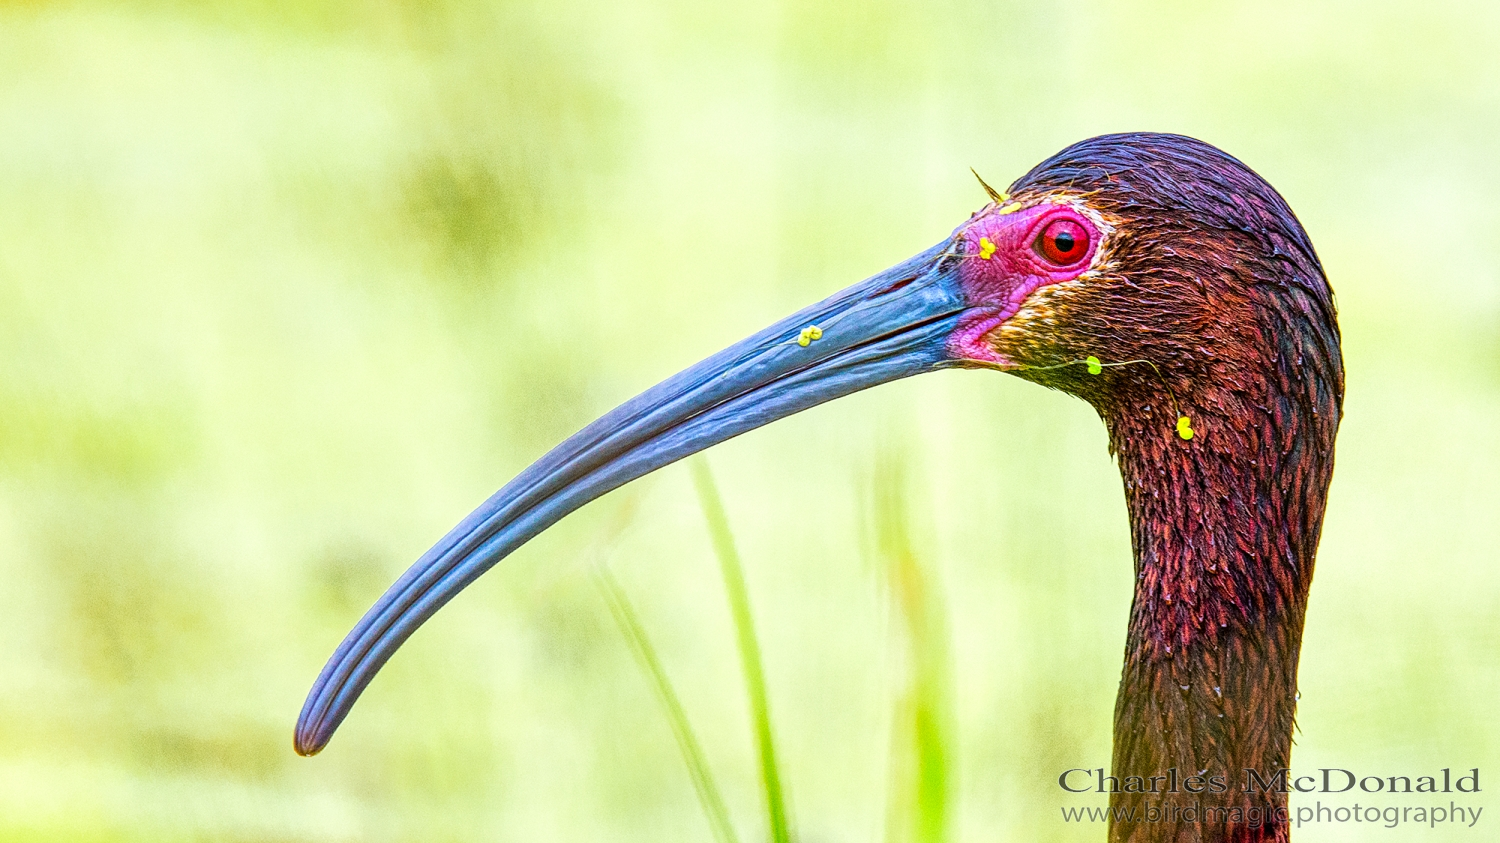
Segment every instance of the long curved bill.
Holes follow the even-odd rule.
[[[957,364],[946,346],[964,308],[950,240],[790,317],[718,353],[623,404],[556,447],[487,500],[426,553],[368,611],[329,659],[304,704],[295,733],[296,752],[308,756],[323,749],[368,683],[402,643],[444,604],[496,563],[572,511],[631,480],[732,437],[819,404],[882,383]]]

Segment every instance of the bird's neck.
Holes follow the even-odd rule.
[[[1106,415],[1123,478],[1132,530],[1136,577],[1124,669],[1116,706],[1113,776],[1122,784],[1110,803],[1138,820],[1113,823],[1111,841],[1286,841],[1288,830],[1275,814],[1285,807],[1285,794],[1245,788],[1249,770],[1268,781],[1288,765],[1297,694],[1297,667],[1308,594],[1331,468],[1338,407],[1325,408],[1325,417],[1276,408],[1284,395],[1261,403],[1228,393],[1189,408],[1196,436],[1183,441],[1159,412]]]

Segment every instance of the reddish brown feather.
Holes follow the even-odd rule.
[[[1342,405],[1343,371],[1333,297],[1309,238],[1283,199],[1247,166],[1204,143],[1177,136],[1136,134],[1095,138],[1064,150],[1011,186],[1016,199],[1062,193],[1079,196],[1116,226],[1101,252],[1101,277],[1043,292],[1050,329],[999,331],[992,337],[997,353],[1034,367],[1096,354],[1102,361],[1149,360],[1156,366],[1113,367],[1094,377],[1076,367],[1022,371],[1021,376],[1080,395],[1099,409],[1122,473],[1132,531],[1137,579],[1115,716],[1114,777],[1209,774],[1228,777],[1224,794],[1114,794],[1111,807],[1140,811],[1165,804],[1215,809],[1193,821],[1112,824],[1111,841],[1286,841],[1289,831],[1283,820],[1259,824],[1217,809],[1285,809],[1285,794],[1242,791],[1246,767],[1269,777],[1288,766],[1295,712],[1298,655]],[[1174,436],[1174,399],[1198,433],[1190,442]]]

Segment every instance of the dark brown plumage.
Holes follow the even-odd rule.
[[[1110,367],[1094,377],[1080,367],[1020,369],[1018,375],[1076,394],[1093,404],[1105,422],[1123,478],[1132,532],[1137,579],[1115,719],[1114,777],[1223,774],[1230,785],[1223,794],[1115,793],[1111,807],[1143,811],[1152,803],[1247,809],[1240,822],[1117,823],[1110,832],[1112,841],[1283,841],[1289,834],[1283,820],[1253,827],[1248,810],[1285,808],[1284,793],[1244,792],[1247,768],[1267,779],[1288,765],[1297,693],[1297,661],[1342,405],[1343,370],[1332,294],[1312,245],[1283,198],[1243,164],[1206,144],[1183,137],[1127,135],[1096,138],[1068,148],[1022,177],[1010,190],[1018,200],[1058,194],[1079,196],[1114,228],[1100,247],[1099,276],[1086,283],[1045,287],[991,339],[998,354],[1035,368],[1094,355],[1102,359],[1153,363]],[[1197,433],[1190,442],[1173,435],[1174,399]],[[1041,317],[1052,320],[1044,333],[1034,326]]]

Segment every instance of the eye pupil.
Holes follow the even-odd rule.
[[[1076,244],[1074,237],[1071,232],[1063,231],[1055,235],[1054,240],[1056,247],[1059,252],[1064,254],[1072,252]]]

